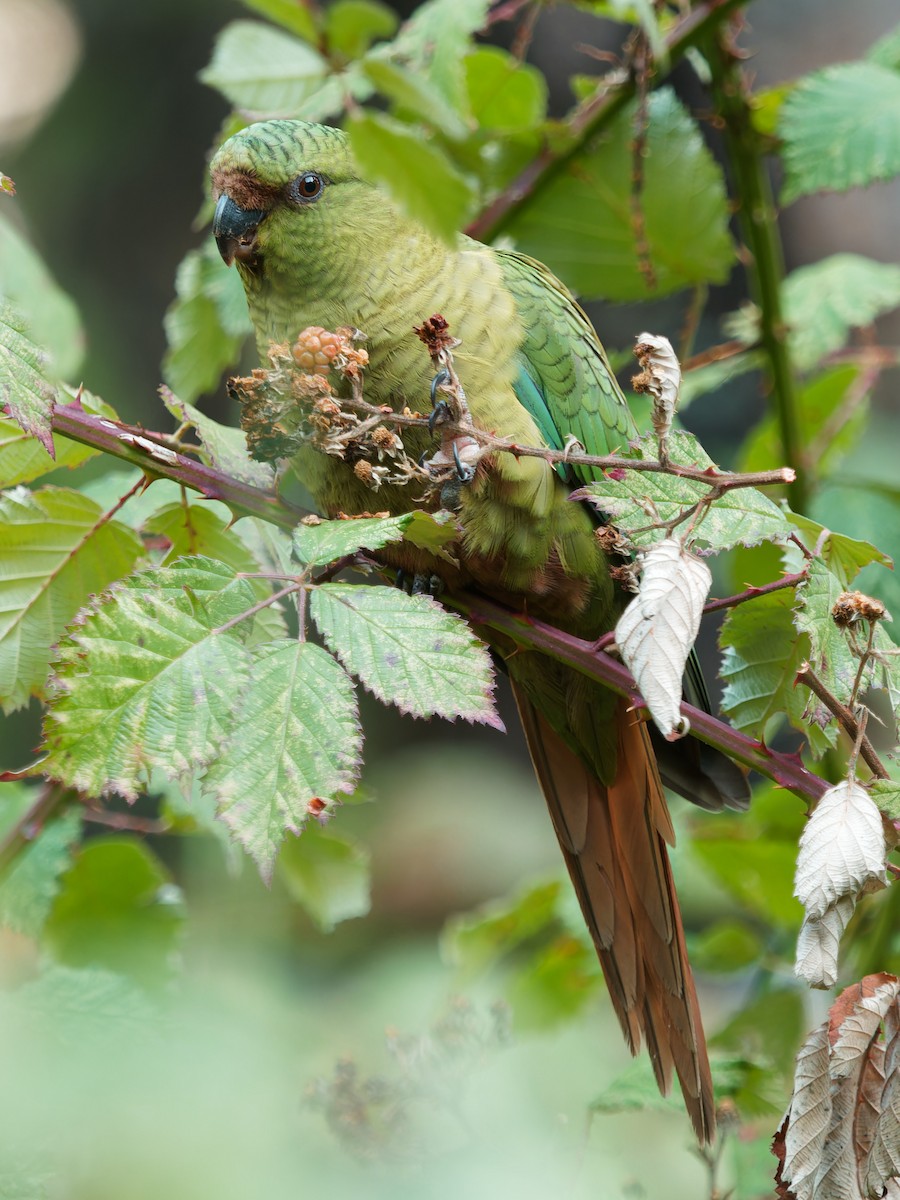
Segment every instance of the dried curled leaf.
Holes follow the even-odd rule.
[[[869,794],[855,781],[847,780],[828,790],[815,808],[801,836],[796,871],[794,893],[807,910],[798,940],[795,973],[814,987],[831,987],[837,980],[837,947],[860,895],[886,886],[885,862],[886,848],[881,816]]]
[[[896,1104],[900,1014],[900,979],[884,973],[868,976],[842,993],[831,1009],[828,1020],[814,1030],[798,1053],[793,1095],[783,1123],[772,1146],[780,1162],[776,1178],[778,1195],[789,1200],[864,1200],[868,1197],[897,1195],[900,1163]]]
[[[680,714],[683,675],[687,659],[697,635],[703,606],[711,584],[711,574],[706,564],[691,554],[676,539],[666,539],[650,549],[644,557],[639,592],[629,604],[616,625],[615,639],[622,657],[633,675],[657,726],[667,738],[674,739],[687,733],[687,723]]]
[[[643,332],[636,338],[635,355],[642,368],[642,373],[631,380],[635,392],[651,394],[654,402],[651,417],[654,429],[659,440],[661,459],[667,458],[667,442],[677,404],[682,378],[681,368],[676,354],[669,340],[663,336]]]

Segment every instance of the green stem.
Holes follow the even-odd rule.
[[[710,54],[717,111],[724,121],[724,135],[734,177],[734,193],[739,202],[737,214],[750,258],[746,268],[751,294],[760,311],[760,342],[765,354],[765,371],[779,425],[784,458],[797,474],[789,493],[793,510],[803,513],[808,508],[809,486],[799,415],[797,389],[790,358],[781,298],[784,265],[775,204],[765,167],[763,140],[752,124],[748,82],[733,48],[720,36],[711,47]]]

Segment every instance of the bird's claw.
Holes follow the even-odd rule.
[[[429,595],[433,597],[439,596],[443,589],[443,581],[437,576],[430,573],[420,573],[410,574],[400,569],[396,576],[396,585],[399,589],[412,596],[419,595]]]
[[[456,441],[452,442],[452,454],[459,482],[462,484],[467,484],[471,482],[475,475],[475,467],[470,464],[463,463],[460,457]]]
[[[439,389],[451,382],[451,376],[447,368],[442,368],[432,379],[430,387],[430,397],[432,409],[428,422],[429,432],[433,435],[437,425],[453,419],[453,414],[447,401],[438,397]]]

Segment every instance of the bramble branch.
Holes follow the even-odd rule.
[[[816,676],[808,662],[803,662],[796,676],[796,682],[805,685],[831,712],[853,743],[859,745],[859,753],[876,778],[887,779],[891,776],[882,763],[877,753],[853,713],[834,696]]]
[[[526,615],[515,613],[483,597],[453,592],[444,597],[451,606],[466,615],[473,625],[501,633],[523,648],[540,651],[574,668],[628,699],[638,709],[644,708],[643,700],[630,673],[621,663],[589,642]],[[827,790],[828,784],[803,766],[798,756],[779,753],[725,724],[705,711],[683,702],[680,709],[690,722],[692,735],[799,795],[816,800]]]
[[[567,125],[568,139],[554,139],[554,145],[545,147],[469,226],[467,232],[478,240],[489,241],[502,231],[509,219],[575,158],[598,132],[607,126],[635,93],[636,81],[633,72],[617,71],[613,76],[599,81],[597,92],[576,110]],[[690,48],[699,44],[730,15],[745,4],[747,0],[709,0],[694,5],[681,21],[669,31],[665,39],[669,68],[673,67]]]

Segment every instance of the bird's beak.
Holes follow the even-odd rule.
[[[213,223],[213,231],[221,257],[229,267],[235,259],[241,262],[250,262],[254,258],[256,242],[256,230],[266,214],[264,210],[247,210],[242,208],[224,192],[217,202]]]

